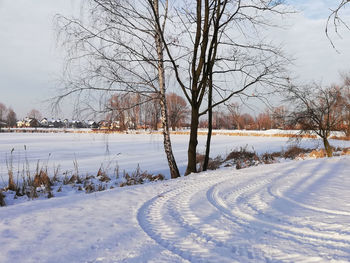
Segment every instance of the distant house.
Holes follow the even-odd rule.
[[[120,121],[112,121],[110,125],[110,129],[120,129]]]
[[[56,128],[60,128],[64,127],[64,125],[61,119],[57,119],[56,121],[55,119],[54,126]]]
[[[118,121],[111,121],[103,120],[99,122],[98,121],[98,125],[99,129],[106,130],[116,130],[120,129],[120,122]]]
[[[70,127],[75,128],[83,128],[84,127],[82,122],[81,121],[73,120],[72,122],[72,126]]]
[[[40,125],[39,121],[37,119],[33,118],[26,118],[25,121],[25,126],[28,127],[39,127]]]
[[[63,122],[63,127],[66,128],[71,128],[72,126],[71,120],[70,122],[68,119],[64,119]]]
[[[88,120],[87,124],[88,126],[88,128],[95,129],[97,129],[99,126],[97,122],[96,124],[96,122],[92,120]]]
[[[46,127],[53,128],[60,128],[64,127],[64,126],[63,122],[59,119],[55,120],[57,119],[52,119],[48,121],[48,126]]]
[[[21,128],[40,127],[40,123],[37,119],[33,118],[29,118],[27,116],[24,120],[18,121],[17,120],[17,124],[16,122],[18,128]]]
[[[109,129],[110,127],[110,122],[105,120],[101,120],[98,124],[100,129]]]
[[[25,121],[24,120],[20,120],[16,122],[16,124],[18,128],[22,128],[25,127]]]
[[[40,122],[40,125],[43,127],[49,127],[49,122],[47,118],[43,118]]]

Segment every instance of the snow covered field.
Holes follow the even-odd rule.
[[[80,174],[89,173],[96,173],[103,162],[105,167],[109,166],[112,170],[118,165],[120,170],[133,171],[139,163],[142,170],[146,170],[151,173],[161,173],[168,177],[169,175],[166,158],[164,153],[162,144],[163,140],[162,135],[156,134],[85,134],[63,133],[0,133],[0,185],[6,183],[7,179],[7,171],[6,160],[10,159],[11,150],[14,149],[13,154],[13,162],[14,170],[22,170],[25,162],[26,155],[32,170],[34,170],[39,159],[42,164],[48,163],[48,167],[52,172],[54,167],[60,166],[61,171],[73,170],[73,160],[77,160]],[[289,147],[288,138],[266,137],[254,137],[215,135],[212,140],[211,156],[215,157],[218,155],[225,156],[234,149],[247,146],[247,150],[253,150],[260,154],[267,152],[280,151]],[[172,142],[174,152],[181,174],[185,172],[187,160],[187,155],[188,135],[172,135]],[[317,140],[304,140],[300,143],[302,147],[322,147],[321,141]],[[199,141],[198,152],[202,154],[205,150],[205,144],[206,136],[199,136]],[[350,147],[350,142],[335,140],[331,140],[332,146]]]
[[[228,168],[217,171],[191,175],[185,178],[105,191],[88,195],[84,194],[64,197],[0,208],[0,242],[1,246],[0,263],[21,262],[209,262],[350,262],[350,157],[336,157],[336,158],[286,162],[279,164],[266,165],[239,170]],[[216,137],[216,143],[230,147],[233,139],[228,137],[222,138]],[[31,146],[33,152],[45,144],[45,139],[41,145]],[[279,142],[271,141],[268,144],[277,146]],[[158,143],[148,143],[157,149]],[[178,156],[180,146],[176,146]],[[259,145],[254,137],[253,142]],[[59,138],[56,147],[60,145]]]

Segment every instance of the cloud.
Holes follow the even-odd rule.
[[[295,7],[296,9],[304,14],[304,16],[310,19],[321,19],[329,16],[330,12],[331,9],[336,7],[339,2],[340,4],[340,1],[330,0],[306,0],[308,1],[302,0],[288,0],[287,3],[291,6]]]
[[[350,31],[344,31],[341,38],[333,34],[332,39],[340,53],[333,49],[329,40],[326,36],[325,31],[327,15],[320,18],[308,15],[303,12],[289,16],[287,19],[281,20],[278,23],[286,26],[286,29],[276,28],[269,32],[270,37],[276,40],[274,42],[282,42],[284,46],[285,51],[295,59],[294,63],[291,67],[292,74],[298,76],[301,81],[322,81],[325,85],[339,81],[339,72],[350,72],[350,67],[348,62],[350,58],[350,50],[348,46],[350,42]],[[318,6],[324,6],[324,2]],[[308,3],[316,1],[308,1]]]

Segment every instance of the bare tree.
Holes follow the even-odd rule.
[[[168,110],[170,126],[171,126],[173,131],[182,124],[184,123],[188,116],[189,110],[185,99],[175,93],[169,93],[167,96]]]
[[[241,108],[240,104],[236,102],[237,103],[232,103],[227,106],[230,116],[230,117],[234,123],[235,124],[235,128],[239,130],[242,128],[240,124]]]
[[[265,43],[256,39],[261,39],[258,34],[263,28],[271,25],[267,17],[272,14],[284,14],[281,5],[282,1],[267,1],[263,0],[255,1],[206,0],[184,1],[173,7],[176,15],[173,19],[175,24],[170,37],[168,32],[162,30],[162,39],[171,67],[174,72],[177,81],[191,107],[191,127],[188,151],[188,163],[185,175],[196,171],[196,155],[199,118],[211,111],[215,107],[231,99],[234,95],[243,94],[250,88],[258,85],[274,86],[278,81],[278,75],[283,69],[285,60],[281,55],[280,50],[269,43]],[[153,10],[159,30],[161,28],[161,23]],[[204,98],[208,98],[208,106],[203,106]],[[210,138],[208,138],[206,147],[210,147]],[[210,125],[210,114],[208,124]]]
[[[317,84],[307,86],[299,87],[291,85],[288,91],[288,94],[286,98],[287,101],[291,102],[294,107],[289,117],[289,120],[292,125],[296,125],[301,131],[301,133],[316,133],[323,141],[324,147],[328,157],[331,157],[333,151],[328,139],[332,131],[337,129],[342,121],[342,112],[341,93],[339,87],[334,86],[325,88]]]
[[[42,119],[42,115],[39,110],[35,109],[32,109],[27,115],[27,117],[32,118],[37,120],[41,120]]]
[[[7,110],[7,107],[2,103],[0,103],[0,121],[4,121],[5,119],[6,114]]]
[[[109,108],[107,116],[107,120],[112,124],[112,123],[117,122],[120,130],[126,130],[127,126],[125,114],[125,107],[124,103],[125,101],[125,97],[119,94],[116,94],[111,97],[108,108]]]
[[[257,129],[261,130],[265,130],[273,128],[272,127],[272,125],[271,114],[269,109],[265,109],[265,111],[259,114],[256,119],[256,123]]]
[[[123,93],[115,93],[110,99],[106,109],[108,113],[106,117],[108,121],[113,123],[118,122],[120,130],[135,129],[140,125],[141,121],[141,111],[142,111],[141,107],[144,103],[140,94],[130,93],[131,94]]]
[[[350,28],[347,21],[346,22],[340,14],[340,12],[346,8],[346,7],[350,2],[350,0],[340,0],[339,4],[333,9],[331,9],[331,13],[328,18],[327,20],[325,32],[326,32],[326,35],[330,42],[334,49],[335,47],[334,42],[330,36],[329,31],[331,25],[333,25],[334,30],[337,35],[339,33],[339,29],[342,25],[343,26],[347,29],[350,30]]]
[[[285,129],[286,127],[287,110],[285,106],[281,106],[277,107],[274,107],[272,110],[271,119],[272,117],[272,124],[273,128],[281,129]]]
[[[16,114],[12,108],[10,107],[8,110],[7,116],[6,119],[7,123],[9,127],[14,127],[16,126],[17,118]]]
[[[241,115],[240,118],[241,127],[243,127],[243,129],[251,130],[255,128],[255,121],[253,117],[253,116],[248,113],[245,113]]]
[[[165,64],[163,43],[161,39],[161,32],[165,31],[168,18],[168,1],[150,0],[137,1],[119,0],[90,0],[85,2],[87,8],[88,22],[84,23],[84,19],[73,19],[61,16],[57,17],[59,31],[63,37],[62,43],[68,48],[68,62],[70,71],[66,71],[64,86],[56,100],[57,104],[64,98],[73,94],[77,95],[77,105],[82,106],[89,110],[99,111],[95,105],[102,105],[103,110],[111,95],[117,92],[132,93],[132,92],[148,96],[152,100],[156,97],[161,109],[161,119],[164,141],[164,147],[170,170],[171,177],[175,178],[180,176],[172,150],[169,131],[166,97]],[[99,101],[94,104],[89,101],[99,93]],[[75,75],[71,70],[75,70],[79,73]]]
[[[145,124],[147,128],[149,128],[153,130],[157,130],[161,120],[161,108],[158,97],[156,95],[152,96],[152,100],[149,100],[145,103],[143,103],[143,114],[144,124]]]

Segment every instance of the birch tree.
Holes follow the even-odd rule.
[[[164,147],[170,170],[171,178],[175,178],[180,176],[172,150],[167,113],[165,72],[163,46],[160,33],[166,30],[168,15],[168,0],[164,1],[154,0],[150,1],[116,0],[90,0],[85,3],[86,8],[81,18],[69,18],[57,15],[57,23],[61,43],[68,49],[67,68],[65,74],[63,86],[55,100],[57,104],[68,96],[75,94],[79,106],[85,105],[87,109],[97,112],[105,110],[104,106],[113,93],[119,92],[130,93],[137,93],[149,98],[149,101],[155,99],[160,103],[161,111],[161,120],[163,128]],[[90,103],[98,96],[98,103]],[[96,109],[96,105],[101,106]]]

